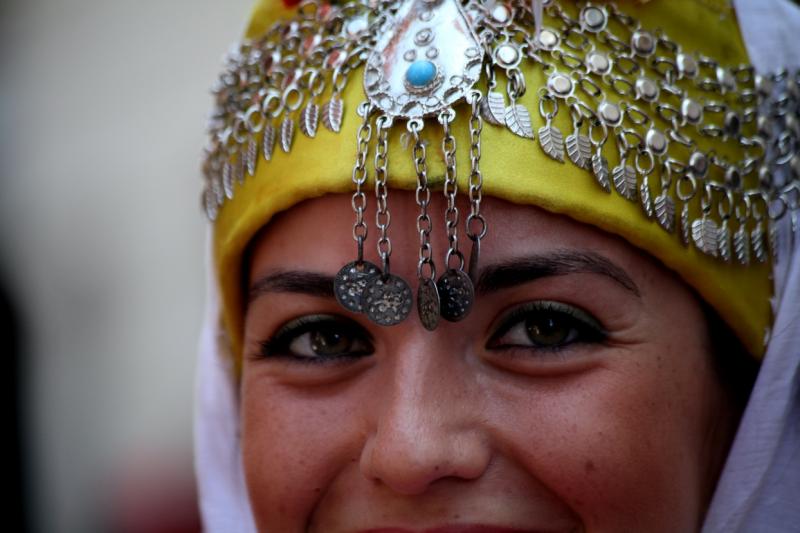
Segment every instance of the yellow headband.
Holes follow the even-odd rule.
[[[769,300],[772,290],[769,258],[751,259],[745,267],[734,258],[726,261],[700,250],[696,242],[687,246],[680,237],[680,203],[674,179],[667,192],[676,206],[674,231],[665,231],[653,216],[649,220],[638,201],[634,203],[616,192],[606,193],[587,171],[569,162],[561,163],[548,156],[538,143],[509,132],[507,128],[486,123],[483,128],[481,168],[484,194],[517,203],[536,205],[621,236],[674,270],[708,302],[734,330],[752,354],[761,357],[771,319]],[[365,98],[361,66],[352,72],[341,96],[345,107],[340,133],[318,126],[314,138],[295,133],[289,154],[277,146],[267,162],[263,156],[248,161],[245,151],[257,142],[261,148],[263,133],[238,135],[237,127],[242,128],[242,119],[223,137],[224,147],[210,146],[209,153],[224,153],[224,162],[206,170],[209,180],[204,200],[215,221],[213,246],[223,303],[223,318],[236,358],[241,352],[243,323],[242,256],[253,236],[276,214],[306,199],[337,192],[351,192],[357,130],[362,119],[354,112]],[[644,28],[659,29],[694,57],[713,57],[720,65],[737,66],[747,63],[747,57],[732,10],[695,0],[655,0],[643,6],[625,4],[621,9]],[[418,182],[413,163],[400,141],[402,127],[390,130],[391,187],[413,190]],[[275,21],[291,19],[297,11],[274,0],[258,1],[245,37],[254,42],[269,32]],[[522,64],[527,90],[516,102],[531,111],[537,128],[545,123],[537,114],[541,88],[549,82],[542,69]],[[704,137],[704,150],[727,162],[745,160],[745,148],[725,142],[728,133]],[[469,147],[469,112],[459,112],[468,105],[459,102],[453,128],[458,147]],[[434,149],[428,151],[429,175],[444,175],[443,155]],[[457,151],[460,184],[467,185],[470,164],[468,149]],[[574,130],[569,111],[562,109],[552,123],[566,135]],[[701,192],[688,202],[690,220],[703,220]],[[690,150],[673,141],[663,159],[673,156],[686,161]],[[612,167],[618,163],[619,155],[610,140],[603,151]],[[687,92],[699,102],[712,101],[693,85]],[[267,115],[265,120],[274,122],[280,136],[281,115]],[[330,98],[330,86],[317,98],[320,105]],[[759,178],[751,167],[745,177],[748,183]],[[654,176],[651,182],[654,197],[658,194],[659,180]],[[723,221],[713,211],[708,216],[720,227]],[[754,220],[743,222],[748,234],[754,229]],[[651,115],[657,103],[640,105]],[[577,9],[563,1],[569,14],[577,16]],[[627,97],[615,94],[608,101],[619,103]],[[714,211],[734,206],[721,207],[725,198],[714,204]],[[756,128],[751,124],[742,129],[742,135]],[[223,127],[231,117],[217,117]],[[732,213],[730,232],[738,225]],[[303,158],[302,172],[298,172],[298,158]],[[545,18],[545,27],[558,22]],[[484,79],[475,88],[486,90]],[[222,84],[242,82],[223,79]],[[240,120],[248,109],[241,109]],[[545,9],[552,16],[552,6]]]

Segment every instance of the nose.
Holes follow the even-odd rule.
[[[481,399],[470,379],[469,369],[465,368],[461,357],[435,349],[429,344],[408,342],[404,348],[390,355],[381,389],[375,399],[377,406],[372,433],[365,442],[360,459],[361,472],[368,478],[380,482],[395,492],[405,495],[423,494],[432,484],[445,479],[471,480],[479,478],[486,470],[491,458],[489,435],[482,423]]]

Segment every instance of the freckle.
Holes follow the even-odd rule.
[[[315,493],[319,493],[321,492],[321,488],[319,487],[315,488],[314,491]]]
[[[594,461],[588,460],[585,464],[585,469],[587,473],[592,472],[595,470],[595,466],[593,462]]]
[[[438,465],[436,465],[434,469],[437,473],[440,469],[440,466]]]

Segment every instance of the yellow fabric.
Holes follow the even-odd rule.
[[[764,334],[772,318],[768,301],[772,290],[769,263],[744,267],[707,257],[692,246],[684,247],[677,235],[664,232],[655,221],[647,221],[638,203],[627,201],[617,194],[602,191],[588,173],[568,163],[563,165],[545,156],[538,143],[515,136],[503,128],[486,124],[483,128],[481,165],[485,194],[517,203],[533,204],[617,234],[658,259],[675,271],[721,315],[755,356],[762,356]],[[252,237],[274,215],[306,199],[330,193],[352,191],[351,173],[355,155],[356,132],[360,119],[353,111],[364,98],[360,70],[353,73],[345,93],[345,119],[339,135],[321,128],[314,140],[298,134],[290,155],[276,149],[274,159],[267,164],[260,158],[255,177],[249,177],[238,187],[234,198],[223,205],[215,225],[214,251],[224,307],[224,320],[237,360],[242,348],[243,302],[241,290],[242,254]],[[645,5],[625,3],[619,7],[641,21],[645,29],[661,28],[673,39],[681,43],[684,50],[708,55],[729,66],[749,62],[735,19],[696,0],[655,0]],[[417,184],[410,156],[400,146],[399,132],[393,131],[390,140],[390,187],[412,189]],[[258,0],[246,37],[258,38],[276,18],[292,15],[278,0]],[[467,178],[469,141],[464,112],[459,113],[454,129],[458,147],[459,181]],[[537,111],[536,89],[543,81],[542,73],[525,71],[529,91],[521,100],[541,126]],[[429,149],[430,176],[443,175],[441,154]],[[423,131],[430,140],[441,138],[441,127],[432,120]],[[571,131],[567,113],[562,109],[557,124],[563,131]],[[609,152],[609,161],[613,166],[616,156]]]

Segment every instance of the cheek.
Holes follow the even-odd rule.
[[[588,531],[690,531],[696,528],[701,504],[704,472],[703,437],[708,418],[704,401],[704,388],[711,382],[691,368],[659,362],[659,354],[638,351],[619,355],[628,361],[595,370],[568,383],[539,387],[536,392],[503,398],[506,414],[494,414],[507,420],[507,442],[513,442],[518,461],[532,474],[552,490],[580,515]],[[635,364],[634,357],[643,361]]]
[[[351,395],[326,395],[317,397],[312,393],[298,393],[274,383],[261,383],[245,378],[242,391],[242,447],[247,486],[254,515],[260,530],[277,531],[304,531],[307,518],[334,478],[344,469],[357,468],[359,444],[363,436],[356,408],[362,402]]]

